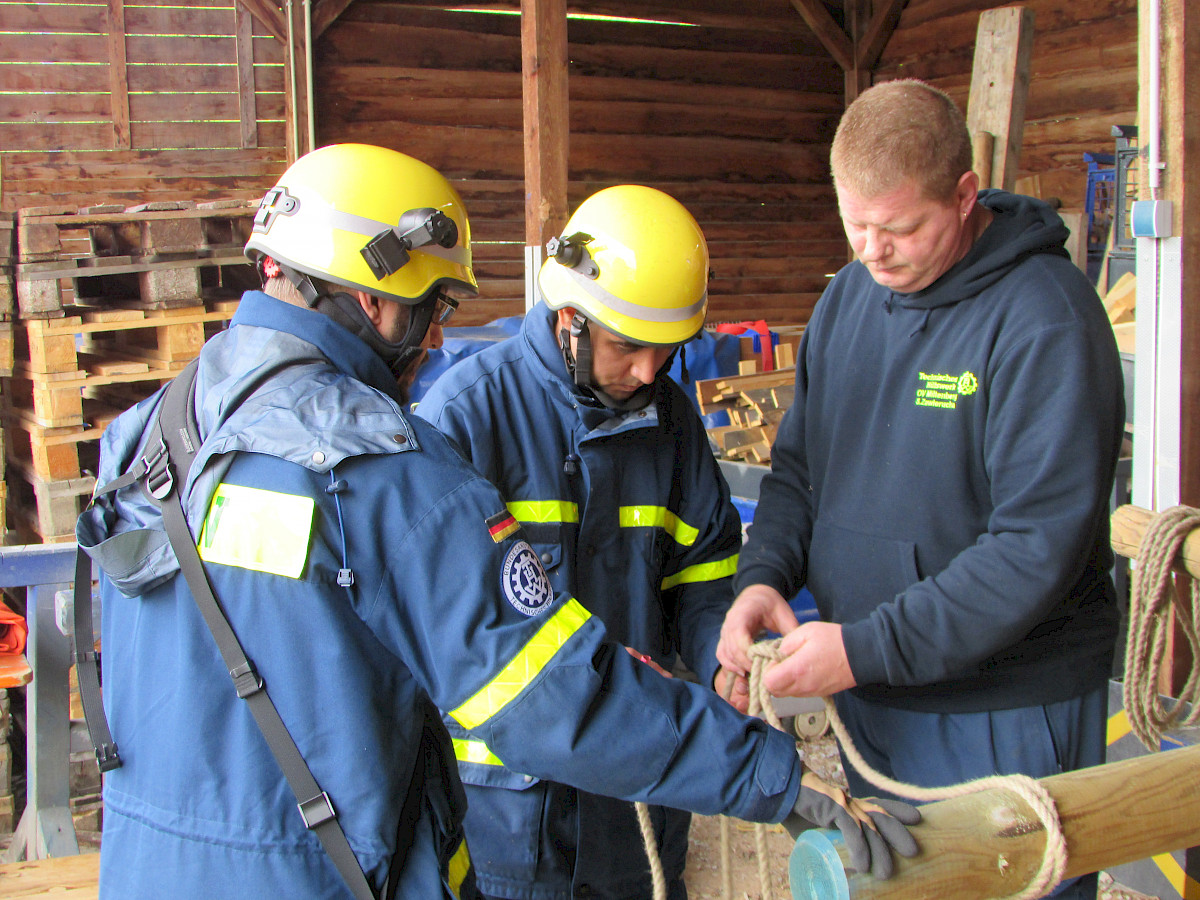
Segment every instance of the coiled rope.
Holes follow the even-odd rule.
[[[1187,601],[1176,594],[1171,576],[1172,567],[1189,533],[1200,526],[1200,509],[1176,505],[1163,511],[1149,521],[1139,546],[1130,599],[1129,627],[1126,650],[1123,702],[1133,732],[1150,751],[1158,751],[1163,733],[1177,727],[1191,725],[1200,719],[1200,663],[1200,649],[1197,632],[1200,621],[1200,583],[1192,578]],[[1172,631],[1172,606],[1181,632],[1190,645],[1194,666],[1172,707],[1168,711],[1157,689],[1157,673],[1162,670]],[[1191,713],[1186,713],[1185,704],[1191,704]]]

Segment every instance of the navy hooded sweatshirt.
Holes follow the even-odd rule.
[[[807,584],[824,620],[840,623],[857,695],[889,706],[948,713],[1040,705],[1072,698],[1105,683],[1110,673],[1118,615],[1110,570],[1109,499],[1124,427],[1123,379],[1112,329],[1096,292],[1062,247],[1069,232],[1055,213],[1040,201],[999,191],[982,191],[978,200],[996,216],[964,258],[923,291],[901,295],[877,284],[860,262],[840,270],[817,305],[801,344],[794,405],[783,419],[735,582],[737,591],[759,582],[790,596]]]

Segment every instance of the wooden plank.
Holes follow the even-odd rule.
[[[524,154],[524,168],[527,192],[525,229],[527,247],[542,248],[549,238],[560,233],[568,218],[567,195],[569,136],[567,81],[567,33],[566,0],[522,0],[521,31]],[[540,252],[535,251],[535,260],[540,261]]]
[[[129,97],[127,80],[126,35],[124,12],[124,0],[108,0],[109,83],[113,134],[113,146],[118,149],[129,149],[131,145]]]
[[[256,20],[260,22],[272,36],[281,42],[286,42],[286,20],[281,8],[268,0],[236,0],[239,6],[243,6],[253,14]]]
[[[0,890],[8,900],[24,900],[28,898],[37,898],[52,894],[58,900],[94,900],[98,897],[99,853],[88,853],[71,856],[24,862],[0,864]]]
[[[1033,11],[1025,7],[1008,7],[984,11],[980,16],[967,114],[968,133],[989,132],[995,139],[991,169],[992,179],[990,186],[1012,191],[1015,183],[1021,152],[1033,41]]]
[[[351,4],[354,0],[322,0],[319,5],[316,5],[312,15],[312,31],[314,40],[318,39],[342,14]]]
[[[257,148],[257,125],[258,113],[256,105],[255,84],[253,57],[253,27],[252,16],[245,6],[238,3],[235,7],[235,21],[239,120],[241,124],[241,148]]]
[[[864,32],[856,42],[854,50],[854,63],[859,70],[869,70],[873,69],[894,33],[907,0],[884,0],[876,10]]]

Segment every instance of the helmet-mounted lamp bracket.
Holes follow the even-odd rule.
[[[546,246],[547,255],[566,267],[577,271],[589,279],[595,280],[600,274],[599,267],[586,248],[586,244],[593,240],[592,236],[582,232],[577,232],[571,236],[553,237],[548,240]]]
[[[448,249],[457,244],[458,230],[456,223],[441,211],[426,208],[408,211],[401,217],[397,226],[383,231],[369,241],[360,252],[374,276],[381,281],[403,267],[410,260],[409,251],[425,246],[435,244]],[[403,233],[398,233],[398,229],[412,223],[414,218],[419,219],[416,224]]]
[[[265,194],[254,217],[252,232],[263,233],[268,231],[277,216],[282,215],[290,216],[295,214],[299,207],[299,200],[288,193],[286,188],[282,186],[276,186]]]

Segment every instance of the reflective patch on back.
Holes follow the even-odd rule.
[[[538,557],[529,544],[523,540],[515,542],[509,550],[502,565],[501,580],[503,592],[509,603],[520,612],[528,616],[537,615],[553,601],[553,592],[548,578]]]
[[[311,536],[315,503],[313,498],[225,483],[221,483],[214,494],[202,529],[198,546],[199,555],[204,561],[243,568],[298,579],[303,572]]]

